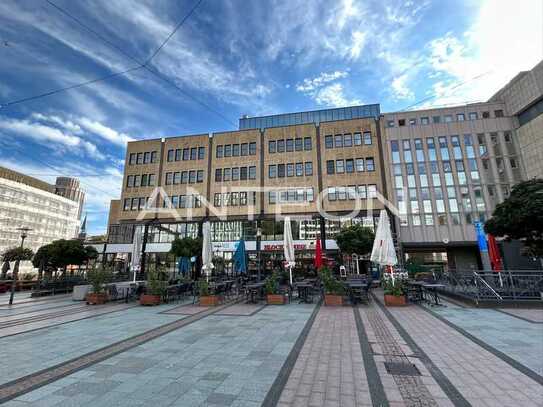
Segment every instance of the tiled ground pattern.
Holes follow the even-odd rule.
[[[543,324],[543,308],[531,309],[522,309],[506,308],[498,310],[500,311],[513,316],[530,321],[530,322]]]

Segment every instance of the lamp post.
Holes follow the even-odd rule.
[[[12,280],[10,294],[9,305],[12,305],[13,303],[15,288],[17,275],[18,275],[20,260],[17,260],[13,271],[12,272]],[[28,232],[32,230],[31,228],[23,227],[22,227],[15,229],[21,232],[20,236],[21,238],[21,243],[20,248],[22,249],[24,245],[24,241],[28,235]]]
[[[258,226],[256,232],[256,240],[257,260],[257,272],[258,280],[260,283],[261,277],[261,240],[262,232],[260,226]]]

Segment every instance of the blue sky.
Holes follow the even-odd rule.
[[[66,92],[0,109],[0,164],[52,182],[56,175],[78,175],[86,191],[90,233],[105,233],[109,200],[120,196],[125,143],[130,140],[236,129],[241,114],[258,115],[366,103],[381,103],[381,111],[401,110],[431,96],[415,108],[485,100],[521,70],[531,69],[543,56],[543,3],[539,0],[416,0],[269,1],[251,0],[205,0],[153,60],[150,66],[176,83],[183,93],[143,70]],[[0,5],[0,105],[134,67],[136,63],[95,37],[43,0],[1,0]],[[96,0],[91,2],[51,0],[139,61],[148,59],[197,1]]]

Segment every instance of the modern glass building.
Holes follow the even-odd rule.
[[[338,108],[292,113],[254,117],[244,117],[239,119],[239,130],[252,129],[263,129],[267,128],[306,124],[312,123],[318,125],[322,122],[356,119],[367,118],[379,118],[380,114],[380,104],[364,105]]]

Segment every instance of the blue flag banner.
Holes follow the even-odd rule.
[[[478,221],[474,221],[474,225],[476,232],[479,249],[482,252],[488,252],[488,245],[485,234],[482,222]]]
[[[247,264],[245,244],[244,240],[241,238],[237,245],[237,247],[232,259],[234,267],[234,271],[240,273],[247,273]]]

